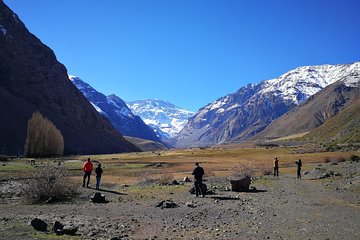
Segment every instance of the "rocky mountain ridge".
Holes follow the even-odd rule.
[[[299,67],[284,74],[277,78],[260,82],[259,84],[250,84],[239,89],[236,93],[230,94],[217,100],[201,109],[192,117],[176,139],[176,147],[200,146],[204,146],[222,143],[241,141],[248,139],[262,131],[274,120],[305,101],[311,96],[327,86],[348,76],[352,76],[360,71],[360,61],[352,64],[311,66]]]
[[[69,78],[71,81],[83,94],[97,111],[109,120],[112,124],[122,135],[139,138],[160,142],[161,141],[156,135],[152,129],[145,124],[139,116],[134,115],[123,100],[114,94],[107,96],[99,92],[87,83],[78,77],[69,75]]]

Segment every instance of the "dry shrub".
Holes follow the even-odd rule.
[[[148,170],[143,172],[142,172],[140,176],[138,177],[138,181],[143,184],[153,183],[156,182],[157,178],[157,173],[153,170]]]
[[[349,157],[349,161],[355,162],[359,162],[360,161],[360,157],[356,155],[352,155]]]
[[[346,158],[342,156],[338,156],[340,157],[326,157],[323,159],[323,163],[331,163],[329,162],[333,163],[338,164],[336,163],[345,162],[346,160]]]
[[[345,162],[346,160],[346,158],[342,156],[338,156],[340,157],[336,157],[332,159],[332,162],[335,163]]]
[[[261,174],[264,176],[268,176],[273,174],[273,172],[271,170],[267,169],[266,170],[265,168],[261,170]]]
[[[172,173],[168,172],[164,172],[160,173],[156,171],[153,170],[149,170],[145,172],[138,178],[140,183],[142,184],[146,184],[157,183],[161,185],[164,185],[168,183],[174,179],[174,177]]]
[[[237,178],[245,176],[250,176],[254,173],[255,173],[257,169],[256,168],[252,163],[253,162],[246,161],[242,161],[237,164],[236,164],[233,175],[232,176],[233,178]]]
[[[158,175],[158,179],[156,180],[160,185],[164,185],[168,183],[172,180],[174,179],[174,177],[172,173],[168,172],[164,172],[164,173]]]
[[[214,177],[215,175],[215,173],[211,170],[206,170],[204,176],[205,178],[210,177]]]
[[[24,185],[22,191],[24,195],[24,199],[28,202],[33,203],[37,203],[44,202],[50,199],[53,201],[61,201],[70,198],[75,195],[77,184],[72,183],[68,176],[68,172],[64,168],[50,165],[46,165],[38,169],[37,169],[30,173],[30,178]]]
[[[323,161],[321,162],[325,163],[329,163],[331,160],[331,158],[329,157],[324,157]]]
[[[0,161],[6,162],[10,159],[8,157],[4,155],[0,155]]]

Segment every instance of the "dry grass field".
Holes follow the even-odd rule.
[[[231,176],[240,171],[253,170],[255,175],[261,175],[267,171],[272,171],[273,162],[274,156],[279,159],[280,168],[283,173],[295,172],[295,166],[294,161],[302,158],[304,171],[309,163],[319,163],[323,162],[327,159],[343,159],[357,153],[349,152],[327,152],[313,153],[295,154],[294,149],[288,148],[209,148],[206,149],[196,149],[174,150],[155,152],[129,153],[123,154],[102,155],[71,157],[60,159],[59,161],[64,162],[65,166],[70,166],[74,170],[78,170],[81,176],[81,163],[73,160],[79,160],[84,161],[88,158],[95,162],[101,162],[104,170],[102,182],[113,184],[133,184],[147,179],[163,177],[172,175],[174,179],[181,180],[186,176],[191,177],[191,173],[194,167],[194,162],[199,162],[205,170],[207,176],[218,176],[222,177]]]
[[[227,146],[219,148],[173,150],[166,151],[84,156],[72,156],[50,159],[35,159],[36,165],[29,165],[29,159],[17,159],[1,162],[0,169],[0,239],[197,239],[358,239],[358,229],[360,212],[359,163],[347,160],[350,155],[359,155],[359,152],[325,152],[299,153],[305,150],[297,148],[272,148]],[[43,169],[42,166],[65,169],[77,194],[71,199],[48,204],[44,203],[33,204],[23,201],[26,196],[20,190],[37,169]],[[95,165],[100,161],[104,170],[100,190],[109,202],[105,204],[91,203],[90,198],[94,193],[95,177],[92,173],[90,188],[82,188],[82,164],[90,157]],[[196,198],[187,191],[192,183],[182,183],[178,185],[160,184],[180,180],[186,176],[190,178],[195,162],[199,162],[206,172],[205,181],[210,191],[204,198]],[[258,190],[247,192],[229,192],[229,178],[241,172],[249,172],[255,177],[250,185]],[[58,236],[50,229],[56,220],[68,226],[75,226],[78,230],[75,236],[64,235]],[[35,218],[40,218],[49,224],[49,231],[41,232],[34,230],[28,223]],[[300,158],[303,162],[303,172],[310,172],[300,181],[295,178],[296,166],[293,162]],[[280,169],[280,178],[271,176],[274,156],[279,159]],[[154,207],[163,200],[172,201],[176,204],[176,208],[166,209]],[[317,177],[330,170],[334,173],[327,178],[321,179]],[[319,174],[316,169],[322,169]]]

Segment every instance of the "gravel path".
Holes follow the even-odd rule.
[[[358,178],[359,171],[355,171],[352,175],[346,178],[333,178],[326,180],[312,180],[308,177],[302,180],[297,180],[292,176],[288,175],[277,178],[270,176],[255,180],[252,185],[260,191],[255,192],[237,193],[223,190],[227,185],[227,180],[223,178],[210,178],[206,183],[213,191],[214,195],[208,195],[204,198],[196,198],[185,190],[189,186],[165,186],[161,192],[153,190],[152,186],[145,186],[138,192],[124,190],[120,193],[101,192],[111,201],[106,204],[94,204],[86,200],[95,190],[81,188],[82,195],[75,202],[43,205],[26,205],[12,202],[0,205],[0,239],[44,239],[54,233],[38,233],[34,236],[34,230],[27,223],[35,217],[45,220],[50,226],[56,219],[64,224],[78,227],[78,238],[83,239],[323,239],[360,239],[360,195],[358,191],[351,191],[344,187],[344,182]],[[178,205],[174,208],[163,208],[155,207],[161,200],[170,200]],[[350,169],[359,168],[359,162],[351,166],[342,166]]]

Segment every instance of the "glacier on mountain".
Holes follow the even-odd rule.
[[[129,102],[127,104],[133,113],[141,117],[145,123],[151,127],[157,134],[161,139],[168,139],[173,137],[177,135],[186,124],[188,120],[194,113],[190,111],[180,108],[171,103],[167,101],[156,99],[146,99],[144,100],[140,100]]]

